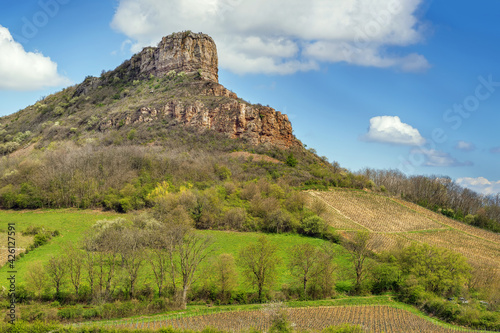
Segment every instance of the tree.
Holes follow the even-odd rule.
[[[87,261],[86,266],[88,272],[93,274],[88,278],[92,281],[92,285],[97,285],[98,289],[97,292],[94,287],[94,293],[98,292],[99,296],[109,297],[114,291],[118,260],[120,256],[120,252],[122,245],[122,234],[129,222],[121,218],[118,218],[110,221],[104,220],[96,222],[91,231],[86,236],[83,243]]]
[[[212,248],[213,240],[211,237],[198,235],[192,230],[187,231],[182,239],[177,245],[177,250],[179,258],[179,268],[182,281],[182,304],[183,308],[186,308],[187,302],[187,293],[194,280],[199,264],[204,260],[215,250]]]
[[[243,271],[248,281],[258,289],[258,298],[262,303],[263,297],[263,289],[271,286],[275,280],[276,276],[276,269],[281,260],[277,255],[277,246],[269,241],[267,237],[263,236],[260,236],[257,242],[249,244],[239,252],[238,263],[243,269]]]
[[[39,298],[46,285],[47,279],[47,275],[42,263],[38,261],[31,264],[26,275],[27,289],[33,292],[35,296]]]
[[[314,270],[318,264],[318,249],[310,244],[307,243],[292,247],[290,250],[290,257],[289,268],[293,276],[299,279],[303,287],[304,296],[308,297],[307,296],[307,284]]]
[[[361,284],[365,277],[367,272],[366,265],[366,260],[371,252],[369,249],[371,235],[366,231],[357,231],[352,240],[348,240],[344,242],[344,246],[351,256],[353,263],[356,278],[354,290],[358,294],[361,290]]]
[[[452,293],[458,290],[465,285],[469,277],[471,268],[464,256],[447,249],[437,247],[426,244],[413,244],[403,250],[400,263],[403,273],[410,277],[415,277],[419,285],[423,286],[427,291],[433,292],[444,296]]]
[[[144,247],[142,243],[143,239],[143,235],[142,230],[135,228],[126,228],[121,235],[121,242],[120,255],[121,253],[123,267],[126,275],[127,287],[131,299],[134,295],[134,290],[139,274],[140,268],[142,267],[144,260]]]
[[[335,255],[334,249],[331,243],[324,243],[321,247],[316,253],[317,257],[317,264],[313,268],[311,276],[311,285],[319,289],[323,298],[329,297],[333,294],[334,290],[334,277],[336,266],[333,260]]]
[[[153,229],[149,231],[148,242],[149,253],[146,257],[152,268],[158,290],[158,296],[161,297],[163,292],[164,284],[168,275],[170,260],[167,250],[169,247],[169,242],[168,231],[163,225],[160,229]]]
[[[65,282],[65,278],[67,273],[67,269],[65,261],[60,257],[51,256],[51,257],[46,265],[45,269],[52,285],[53,285],[56,290],[56,297],[59,297],[60,293],[60,289]]]
[[[84,263],[84,256],[82,252],[71,245],[70,245],[65,248],[65,260],[67,267],[70,279],[70,281],[73,286],[75,290],[75,295],[78,296],[79,289],[81,281],[82,270]]]
[[[216,284],[219,290],[221,296],[224,300],[227,294],[230,294],[237,284],[237,273],[236,269],[235,260],[232,255],[227,253],[222,253],[218,258],[213,267],[213,272],[215,276]]]

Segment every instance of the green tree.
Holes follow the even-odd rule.
[[[447,249],[437,247],[426,244],[413,244],[402,251],[400,262],[401,268],[403,272],[406,276],[415,278],[421,286],[422,286],[428,291],[443,295],[451,294],[463,287],[468,280],[470,274],[471,268],[467,262],[465,257],[460,254]]]
[[[298,163],[298,161],[293,155],[293,153],[290,153],[287,158],[286,160],[286,164],[291,167],[295,167]]]
[[[213,266],[213,272],[215,279],[216,285],[219,291],[222,298],[226,299],[227,295],[230,294],[237,284],[237,277],[238,277],[236,269],[235,260],[232,254],[224,253],[217,258],[217,260]]]
[[[35,298],[36,297],[40,298],[42,291],[44,290],[47,283],[47,275],[42,263],[38,261],[31,264],[26,274],[27,289],[35,294]]]
[[[263,291],[266,287],[270,287],[276,279],[277,267],[281,260],[277,255],[277,246],[270,242],[268,238],[264,236],[260,236],[257,242],[249,244],[239,252],[238,263],[243,269],[244,274],[248,281],[257,288],[259,301],[263,301]]]

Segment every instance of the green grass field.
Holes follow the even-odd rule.
[[[45,226],[51,229],[60,231],[60,236],[55,237],[46,244],[30,252],[14,264],[17,271],[16,282],[19,286],[25,283],[25,275],[31,263],[38,261],[45,264],[51,256],[63,255],[63,245],[70,243],[77,244],[82,239],[84,232],[92,226],[96,221],[104,219],[112,219],[118,216],[125,217],[128,215],[87,210],[64,209],[63,210],[11,211],[0,211],[1,229],[6,230],[8,223],[14,222],[16,226],[16,232],[20,237],[22,231],[31,225],[40,226]],[[326,241],[319,239],[290,234],[268,234],[269,239],[278,246],[279,255],[282,259],[278,269],[278,278],[274,285],[274,290],[280,290],[283,284],[292,285],[294,281],[287,267],[288,254],[295,246],[305,243],[319,246]],[[258,240],[260,233],[248,233],[225,231],[216,231],[206,230],[197,232],[201,234],[209,235],[214,238],[214,245],[215,250],[212,257],[213,261],[220,253],[231,253],[236,259],[239,251],[250,243]],[[348,255],[340,245],[334,245],[337,254],[335,259],[339,272],[346,272],[350,264]],[[138,288],[147,283],[155,287],[152,271],[148,264],[144,264],[138,284]],[[7,286],[8,266],[0,268],[0,286]],[[211,262],[207,261],[200,266],[199,276],[207,276],[210,270]],[[240,271],[238,291],[250,290]],[[195,286],[201,284],[203,279],[197,279]]]
[[[6,232],[8,223],[15,223],[16,229],[16,237],[22,238],[21,232],[31,225],[36,226],[44,226],[60,232],[59,236],[55,237],[46,244],[30,252],[25,256],[15,262],[16,273],[16,284],[23,284],[26,271],[29,267],[30,263],[38,261],[44,263],[48,261],[51,255],[61,255],[63,245],[69,243],[78,243],[83,236],[84,231],[88,229],[97,221],[103,219],[110,219],[119,215],[116,213],[106,213],[94,211],[83,211],[71,209],[66,209],[62,210],[47,210],[25,211],[10,211],[0,210],[0,230],[4,233]],[[0,269],[0,286],[7,286],[7,275],[8,267],[5,266]],[[7,243],[0,246],[7,247]]]

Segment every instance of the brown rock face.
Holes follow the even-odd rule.
[[[212,38],[206,34],[187,32],[181,32],[172,34],[163,38],[156,48],[152,47],[146,48],[132,59],[132,68],[139,68],[141,74],[152,74],[158,77],[164,76],[173,70],[177,73],[184,72],[188,74],[190,73],[199,72],[203,79],[218,82],[218,59],[216,46]]]
[[[204,34],[196,34],[189,32],[181,32],[163,38],[156,48],[146,48],[121,67],[129,73],[142,77],[152,74],[157,77],[168,76],[169,72],[174,71],[178,73],[195,74],[196,79],[184,84],[182,94],[165,96],[165,101],[154,107],[140,107],[136,111],[111,113],[102,120],[99,126],[100,130],[105,130],[112,127],[119,127],[124,124],[145,123],[160,120],[174,120],[178,123],[203,129],[209,129],[226,134],[232,138],[243,138],[253,145],[266,144],[287,148],[302,145],[292,133],[292,127],[288,117],[271,108],[258,105],[252,105],[239,99],[237,95],[218,83],[218,62],[216,46],[211,37]],[[79,90],[91,89],[97,83],[89,81]]]
[[[214,106],[205,104],[200,100],[188,102],[175,99],[168,102],[160,109],[144,107],[129,115],[124,119],[122,115],[111,116],[101,123],[100,130],[105,130],[112,127],[119,127],[121,122],[127,124],[147,123],[163,119],[172,119],[183,125],[196,127],[200,129],[209,129],[226,134],[233,139],[243,138],[253,145],[265,144],[277,146],[284,149],[301,146],[300,141],[295,138],[290,121],[287,116],[272,108],[258,105],[250,105],[239,100],[236,95],[218,84],[213,84],[217,86],[206,90],[207,96],[223,96],[231,98]]]

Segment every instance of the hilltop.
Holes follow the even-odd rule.
[[[218,57],[215,43],[208,35],[186,31],[165,36],[156,47],[147,47],[114,70],[102,73],[100,77],[87,77],[84,82],[42,99],[35,104],[14,114],[0,118],[0,140],[4,142],[1,149],[5,155],[33,143],[40,148],[55,140],[71,140],[80,144],[92,140],[101,140],[117,131],[121,133],[126,130],[151,131],[139,141],[157,142],[159,129],[169,129],[179,125],[191,126],[201,134],[206,129],[252,145],[266,144],[286,149],[302,146],[292,133],[292,126],[287,116],[269,107],[251,104],[241,99],[234,93],[218,83]]]

